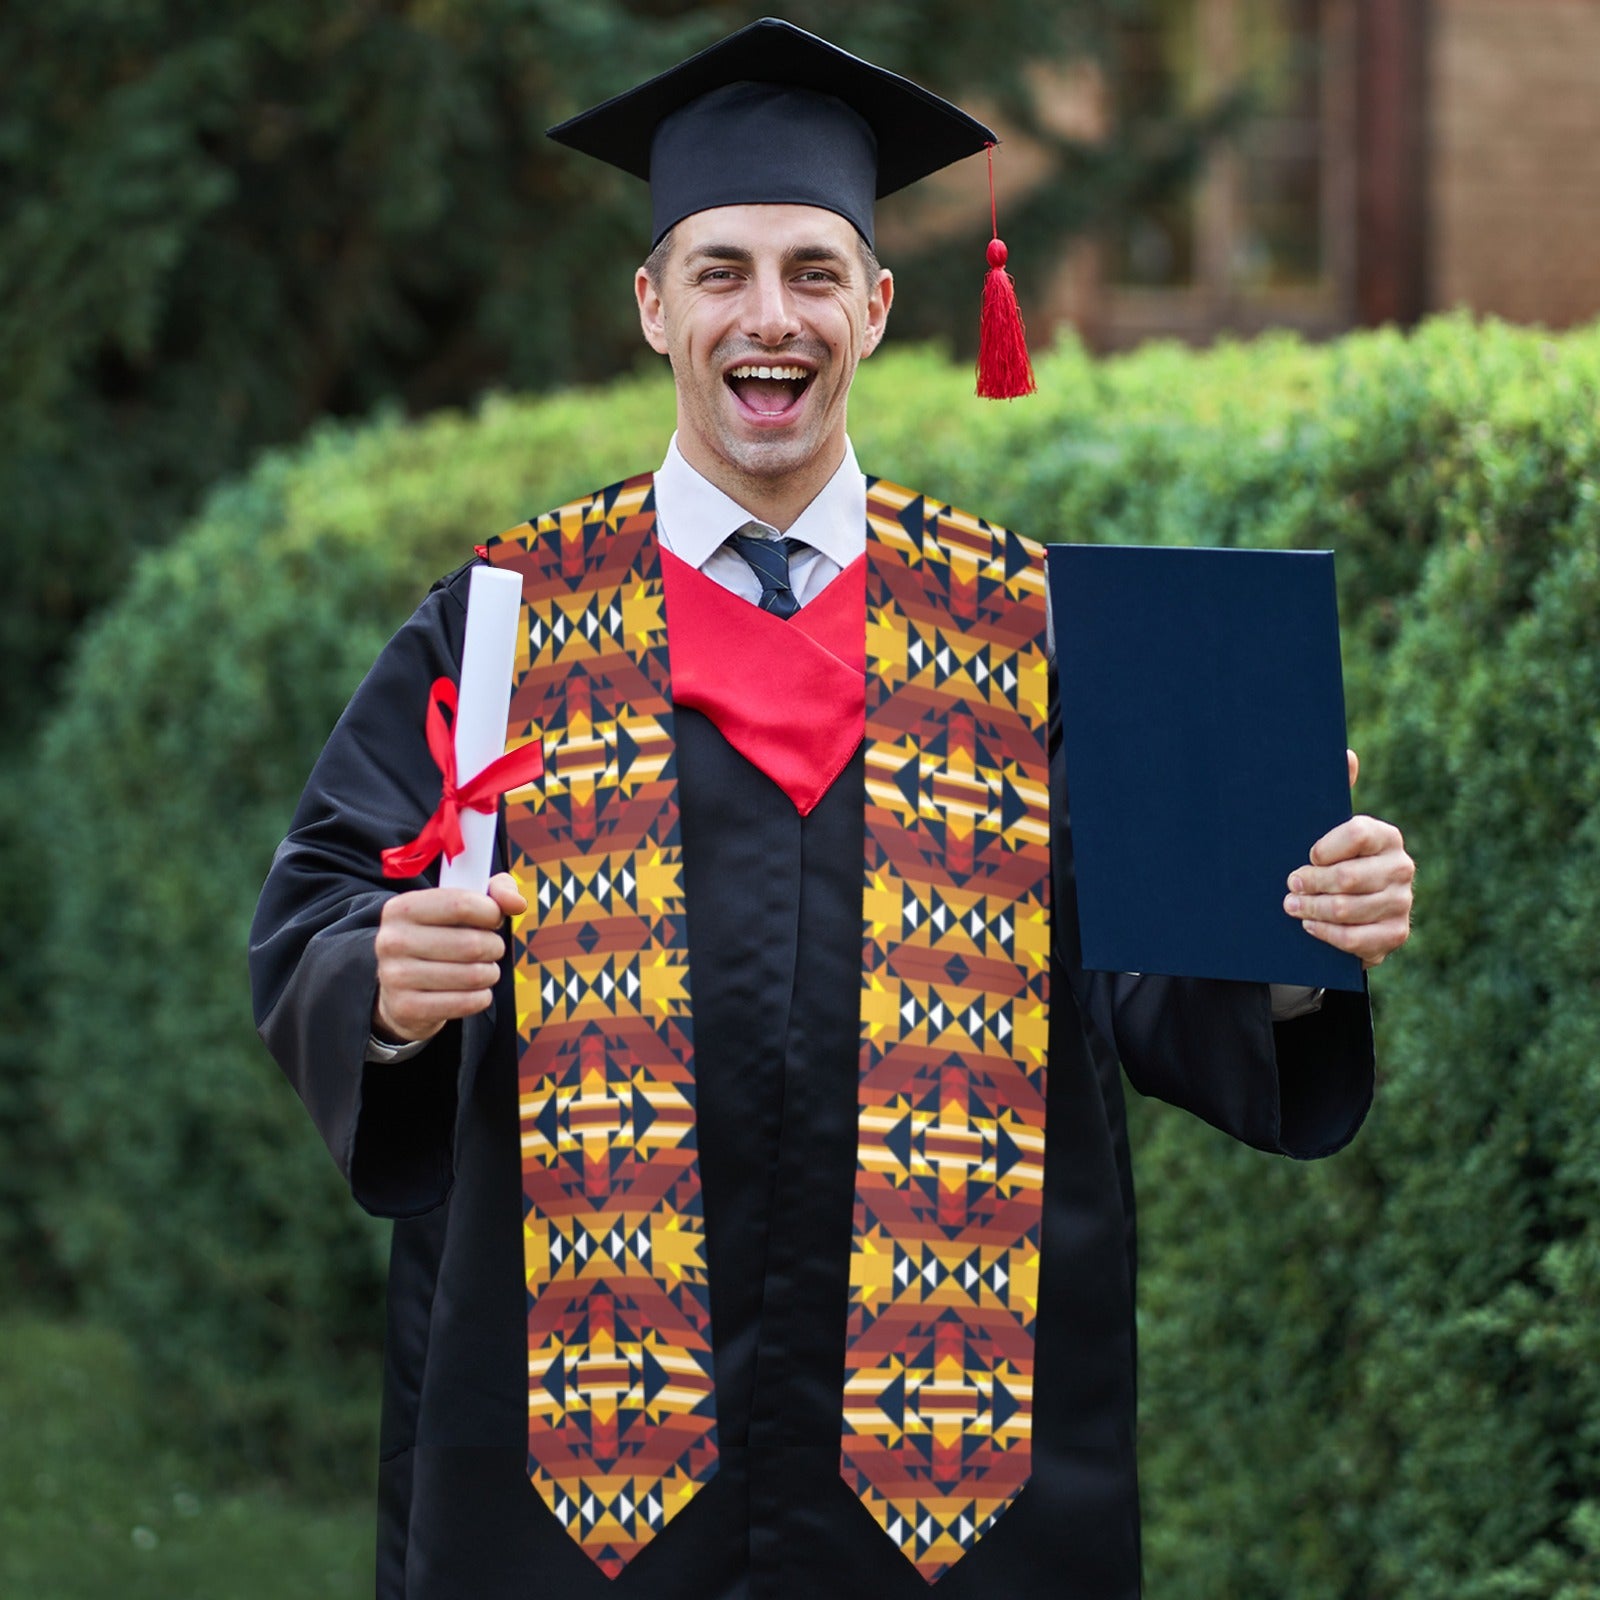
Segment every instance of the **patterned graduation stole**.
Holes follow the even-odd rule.
[[[930,1582],[972,1546],[1028,1477],[1043,1137],[1048,948],[1048,795],[1042,553],[1037,544],[869,478],[867,601],[867,787],[860,1129],[841,1470],[875,1517]],[[506,799],[510,865],[531,904],[513,928],[528,1307],[529,1477],[585,1553],[614,1577],[715,1472],[716,1440],[702,1207],[696,1155],[689,981],[666,623],[650,476],[641,476],[564,507],[495,540],[489,560],[523,574],[525,616],[507,747],[543,740],[546,777]]]
[[[665,617],[649,477],[630,480],[510,532],[488,548],[491,562],[522,572],[526,626],[520,634],[507,744],[543,738],[546,778],[506,799],[509,864],[530,904],[513,929],[528,1316],[529,1473],[539,1493],[586,1553],[611,1577],[679,1511],[716,1470],[716,1433],[700,1183],[696,1153],[686,933]]]
[[[843,1474],[882,1527],[930,1583],[967,1552],[1023,1487],[1030,1472],[1033,1366],[1043,1180],[1049,963],[1049,813],[1044,573],[1039,545],[880,481],[869,485],[865,920],[859,1134],[844,1408]]]

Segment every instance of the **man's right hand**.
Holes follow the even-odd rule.
[[[446,1022],[481,1012],[490,1006],[505,946],[500,927],[506,916],[521,914],[528,905],[510,874],[500,873],[490,880],[486,895],[459,889],[426,889],[397,894],[384,904],[376,937],[378,985],[372,1020],[374,1035],[389,1043],[406,1043],[430,1039]]]

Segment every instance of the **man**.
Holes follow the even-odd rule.
[[[1314,1157],[1351,1137],[1372,1094],[1371,1034],[1365,996],[1080,971],[1062,773],[1051,769],[1045,608],[1037,547],[922,496],[861,476],[845,433],[852,374],[882,337],[894,286],[871,252],[871,199],[993,137],[953,108],[784,24],[762,22],[556,133],[651,180],[656,245],[635,284],[643,335],[674,369],[679,427],[662,467],[512,530],[488,547],[491,562],[522,575],[528,623],[507,738],[542,750],[544,774],[506,798],[500,872],[485,895],[384,882],[379,854],[417,833],[441,796],[422,712],[460,663],[466,570],[439,585],[374,666],[327,745],[264,891],[252,945],[261,1031],[301,1093],[362,1205],[394,1218],[379,1593],[433,1600],[545,1595],[727,1600],[737,1596],[1049,1596],[1120,1600],[1138,1594],[1131,1193],[1117,1056],[1138,1084],[1262,1148]],[[1393,827],[1357,816],[1286,867],[1288,915],[1372,965],[1406,938],[1412,867]]]

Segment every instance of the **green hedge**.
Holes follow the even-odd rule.
[[[1402,821],[1420,866],[1415,940],[1376,980],[1382,1073],[1378,1110],[1348,1156],[1304,1172],[1258,1162],[1172,1116],[1143,1121],[1145,1419],[1154,1593],[1427,1600],[1600,1595],[1599,1255],[1594,1227],[1600,1165],[1600,543],[1600,341],[1592,331],[1564,339],[1449,323],[1430,326],[1410,345],[1360,338],[1327,355],[1337,394],[1325,415],[1330,448],[1285,461],[1285,497],[1308,485],[1306,528],[1338,531],[1354,740],[1365,756],[1364,802]]]
[[[44,783],[61,798],[52,815],[50,971],[43,1093],[60,1154],[42,1210],[59,1258],[89,1309],[129,1331],[183,1418],[247,1463],[343,1477],[364,1473],[375,1416],[372,1354],[381,1341],[385,1231],[362,1220],[251,1026],[244,954],[253,902],[309,766],[348,694],[433,575],[469,557],[473,543],[536,509],[561,474],[609,481],[671,415],[660,385],[639,385],[537,407],[490,404],[476,421],[451,416],[414,430],[388,420],[359,431],[326,430],[292,456],[269,456],[245,481],[216,494],[188,536],[143,564],[126,596],[90,634],[46,740]]]
[[[1375,979],[1384,1078],[1371,1124],[1348,1154],[1309,1169],[1261,1158],[1160,1107],[1135,1107],[1144,1251],[1141,1332],[1149,1590],[1155,1600],[1427,1600],[1600,1595],[1599,1259],[1590,1222],[1600,1181],[1600,911],[1600,330],[1551,336],[1442,319],[1409,338],[1372,333],[1316,349],[1280,338],[1198,354],[1161,346],[1103,364],[1065,347],[1040,361],[1041,397],[1004,407],[970,401],[970,376],[929,351],[890,352],[861,370],[853,430],[863,464],[1038,535],[1128,541],[1337,548],[1353,741],[1363,754],[1362,804],[1399,820],[1422,867],[1414,943]],[[358,1473],[373,1404],[381,1241],[348,1204],[308,1124],[250,1034],[241,953],[255,892],[302,778],[346,693],[421,588],[489,529],[655,461],[671,410],[665,384],[639,379],[603,393],[489,405],[480,417],[327,432],[215,498],[183,542],[145,563],[131,592],[88,642],[47,745],[54,821],[46,1090],[58,1177],[47,1209],[62,1262],[93,1306],[119,1319],[195,1414],[269,1460]]]

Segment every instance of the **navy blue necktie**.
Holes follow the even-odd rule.
[[[761,583],[760,608],[784,619],[791,618],[800,607],[790,585],[789,563],[792,556],[806,547],[804,541],[791,538],[770,539],[740,531],[729,536],[728,542],[753,570]]]

